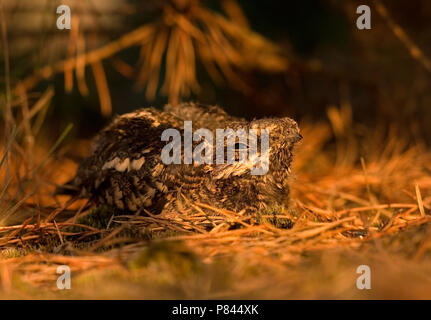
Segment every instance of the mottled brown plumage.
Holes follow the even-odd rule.
[[[168,104],[162,112],[153,108],[138,109],[134,112],[117,117],[114,121],[99,133],[95,140],[91,155],[80,164],[74,179],[57,192],[62,193],[67,188],[78,191],[81,196],[91,198],[96,204],[106,204],[122,210],[137,211],[143,208],[153,213],[181,211],[190,207],[190,203],[199,202],[222,208],[238,211],[244,209],[249,212],[255,212],[274,205],[287,205],[289,192],[288,181],[293,154],[293,147],[301,138],[296,122],[289,118],[273,118],[256,120],[248,122],[243,119],[232,117],[217,107],[188,103],[173,107]],[[161,134],[167,128],[177,128],[183,136],[184,120],[193,120],[193,129],[206,128],[213,131],[224,128],[239,129],[268,129],[270,133],[269,170],[265,175],[251,175],[248,164],[173,164],[165,165],[161,160],[161,151],[167,142],[161,141]],[[200,142],[192,142],[195,147]]]

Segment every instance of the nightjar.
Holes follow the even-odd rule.
[[[269,118],[250,121],[231,116],[218,107],[191,103],[185,103],[176,106],[166,105],[163,111],[152,108],[145,108],[117,117],[96,136],[90,154],[79,166],[73,179],[56,190],[57,194],[78,194],[83,197],[90,198],[95,204],[104,204],[121,210],[134,212],[145,209],[154,214],[165,212],[182,212],[190,207],[191,203],[204,203],[215,207],[239,211],[243,209],[251,213],[273,206],[286,206],[289,194],[288,182],[294,146],[302,137],[296,122],[289,118]],[[250,170],[253,165],[248,162],[220,163],[216,161],[216,145],[212,146],[214,159],[213,163],[165,164],[160,154],[167,143],[160,138],[166,129],[177,129],[184,144],[184,121],[192,121],[193,129],[205,128],[214,133],[219,129],[246,130],[254,129],[258,139],[265,128],[269,133],[268,166],[266,174],[253,175]],[[241,150],[250,148],[246,143],[235,143],[235,160]],[[192,141],[193,148],[203,141]],[[181,156],[184,161],[184,148],[181,148]],[[223,143],[226,149],[227,138]]]

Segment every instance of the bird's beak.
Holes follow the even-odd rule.
[[[298,132],[295,136],[294,141],[295,143],[301,141],[303,138],[303,136],[299,133]]]

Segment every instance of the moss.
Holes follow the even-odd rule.
[[[284,217],[279,217],[285,215],[286,210],[289,216],[294,216],[297,214],[294,212],[292,212],[279,205],[275,205],[267,208],[258,216],[258,223],[262,223],[267,222],[273,225],[278,228],[285,229],[289,229],[293,227],[294,223],[292,219]]]
[[[78,220],[78,223],[88,225],[98,229],[105,229],[109,226],[108,225],[111,220],[113,215],[119,215],[121,212],[111,207],[105,206],[98,206],[100,207],[95,208],[88,214]]]
[[[201,270],[201,265],[197,256],[180,242],[174,241],[162,241],[160,242],[156,242],[150,243],[149,247],[139,254],[136,258],[129,262],[129,268],[134,269],[144,268],[154,263],[159,264],[167,264],[178,272],[185,275],[195,273]]]
[[[167,229],[168,230],[163,230],[153,231],[148,228],[141,228],[140,231],[142,238],[146,240],[151,240],[160,239],[184,235],[184,232]]]
[[[29,249],[19,248],[7,248],[0,251],[0,256],[2,259],[6,259],[22,257],[28,254],[29,253]]]
[[[78,224],[87,225],[95,228],[101,230],[110,230],[119,226],[114,223],[109,224],[113,216],[121,213],[117,210],[107,206],[101,206],[95,208],[88,214],[78,219],[77,222]],[[94,235],[86,237],[79,242],[79,248],[83,249],[88,246],[89,243],[99,240],[103,238],[103,234],[94,234]],[[66,230],[64,231],[76,233],[88,231],[88,229],[82,227],[76,226],[72,226],[64,229]],[[67,236],[64,240],[73,242],[76,237],[74,236]],[[116,236],[124,236],[124,232],[123,234]]]

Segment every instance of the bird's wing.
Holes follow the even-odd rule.
[[[160,163],[160,152],[166,142],[161,141],[161,133],[166,129],[178,127],[181,122],[173,115],[150,108],[151,109],[142,109],[118,117],[97,135],[94,141],[93,149],[89,157],[80,164],[75,177],[67,185],[60,187],[57,193],[64,194],[63,190],[79,190],[83,196],[101,198],[105,202],[112,202],[118,207],[135,207],[136,203],[145,202],[150,203],[152,198],[156,197],[157,190],[156,185],[157,180],[156,173],[161,170]],[[141,193],[143,199],[134,199]]]
[[[230,122],[237,121],[242,121],[243,119],[229,115],[224,110],[217,106],[211,106],[195,103],[182,103],[184,104],[173,105],[169,104],[164,107],[164,111],[168,112],[172,114],[180,119],[184,121],[192,121],[194,129],[202,128],[206,128],[212,131],[216,130],[214,129],[225,128]]]

